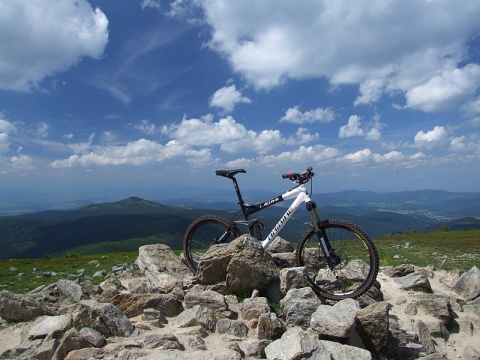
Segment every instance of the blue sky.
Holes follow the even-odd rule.
[[[166,190],[181,195],[183,188],[232,186],[228,181],[215,177],[214,169],[245,168],[248,172],[240,178],[242,188],[284,191],[292,185],[281,179],[282,172],[302,171],[311,165],[316,172],[315,191],[326,192],[352,189],[382,192],[425,189],[442,189],[456,191],[480,191],[480,2],[476,0],[359,0],[354,2],[342,0],[244,0],[240,1],[194,0],[190,1],[114,0],[0,0],[0,193],[46,194],[105,193],[140,196]]]

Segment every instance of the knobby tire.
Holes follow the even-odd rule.
[[[297,266],[305,266],[307,271],[307,279],[310,285],[316,293],[325,298],[335,300],[350,298],[356,298],[367,292],[374,283],[379,269],[379,260],[377,250],[373,242],[365,232],[354,224],[341,220],[323,220],[320,227],[326,234],[332,247],[340,258],[340,263],[330,270],[327,264],[317,236],[313,228],[310,229],[303,234],[296,252]]]
[[[198,269],[198,265],[203,255],[211,245],[215,244],[215,240],[229,229],[229,235],[224,242],[230,242],[242,234],[235,225],[233,227],[231,221],[215,215],[205,215],[192,222],[186,231],[183,242],[183,247],[185,259],[188,266],[193,273],[196,274]]]

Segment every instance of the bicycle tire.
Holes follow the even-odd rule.
[[[227,238],[222,242],[230,242],[242,234],[237,227],[232,225],[231,221],[215,215],[205,215],[193,221],[187,229],[183,241],[183,247],[185,260],[188,266],[193,273],[196,274],[198,269],[198,265],[201,259],[202,254],[211,246],[215,243],[214,239],[217,239],[229,229],[229,233]]]
[[[296,258],[298,266],[305,266],[307,271],[307,279],[310,285],[316,293],[325,298],[333,300],[340,300],[348,298],[356,298],[367,292],[374,283],[379,269],[379,263],[378,252],[371,238],[358,226],[343,220],[325,220],[321,222],[320,229],[326,233],[332,247],[340,258],[340,263],[330,270],[324,258],[320,243],[313,228],[310,229],[303,234],[296,252]]]

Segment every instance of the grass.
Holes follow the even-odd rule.
[[[378,250],[381,266],[397,265],[408,263],[423,267],[429,265],[448,270],[456,269],[466,271],[480,264],[480,230],[470,230],[468,231],[444,231],[425,233],[417,233],[413,232],[379,237],[374,239],[375,244]],[[106,254],[88,254],[82,250],[81,255],[71,252],[59,256],[36,259],[13,259],[0,261],[0,290],[7,290],[17,293],[25,293],[41,285],[53,283],[62,278],[82,281],[91,278],[96,271],[105,270],[108,275],[113,266],[124,263],[132,264],[138,256],[138,251],[130,252],[110,252]],[[104,280],[103,276],[89,280],[97,284]],[[411,248],[404,248],[407,242],[411,243]],[[83,275],[78,275],[80,269],[84,269]],[[178,255],[182,251],[178,250],[174,252]],[[114,251],[111,247],[109,251]],[[50,273],[50,277],[45,275]]]

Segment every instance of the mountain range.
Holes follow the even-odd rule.
[[[212,213],[231,219],[236,211],[236,199],[228,196],[206,200],[206,194],[205,198],[197,197],[163,199],[162,203],[134,197],[115,202],[92,204],[69,210],[47,210],[0,217],[0,245],[2,249],[0,259],[17,258],[41,257],[47,254],[58,254],[87,247],[92,251],[136,251],[140,245],[157,242],[166,244],[175,249],[181,249],[184,232],[190,223],[199,216]],[[315,195],[311,198],[316,201],[322,218],[334,218],[347,220],[360,226],[372,237],[391,233],[417,231],[433,231],[447,228],[452,230],[480,228],[480,193],[459,193],[435,190],[418,191],[381,194],[371,192],[351,191]],[[294,243],[308,227],[306,223],[308,216],[302,207],[282,231],[281,236]],[[266,227],[265,236],[283,214],[290,202],[281,202],[279,206],[273,206],[257,214]],[[276,195],[265,192],[253,193],[253,199],[270,199]]]

